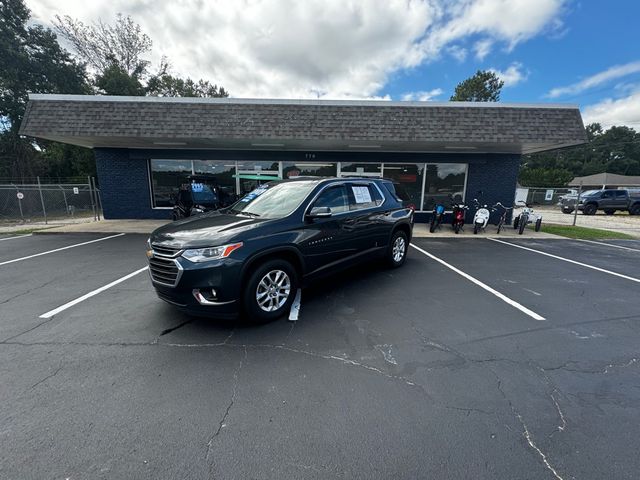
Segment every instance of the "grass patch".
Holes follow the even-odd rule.
[[[54,228],[56,226],[51,226],[49,227],[40,227],[23,229],[17,230],[13,230],[4,232],[0,232],[1,237],[2,236],[14,236],[31,234],[38,231],[45,230],[50,228]]]
[[[602,239],[634,239],[634,237],[625,233],[577,226],[557,225],[543,224],[542,225],[541,231],[547,233],[566,237],[576,239],[585,239],[589,240]]]

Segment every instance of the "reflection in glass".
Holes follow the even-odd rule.
[[[341,176],[355,176],[357,175],[371,177],[380,177],[382,174],[382,163],[350,163],[342,162],[341,165]]]
[[[436,203],[443,203],[449,209],[451,206],[451,196],[455,197],[459,196],[464,200],[464,190],[467,168],[467,164],[452,164],[443,163],[439,164],[427,164],[425,189],[422,210],[431,211],[434,207]]]
[[[178,192],[181,184],[187,182],[189,177],[192,173],[192,164],[191,160],[164,160],[154,159],[150,161],[151,169],[151,173],[153,197],[153,207],[172,207],[174,203],[174,199]]]
[[[384,177],[392,180],[396,186],[396,192],[405,192],[407,199],[405,200],[406,206],[412,205],[416,208],[420,205],[422,197],[422,192],[424,169],[424,164],[395,164],[385,163],[384,168]]]
[[[315,163],[293,162],[283,162],[283,178],[293,178],[299,176],[301,176],[335,177],[337,173],[337,164],[333,163]]]

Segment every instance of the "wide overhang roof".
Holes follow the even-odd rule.
[[[586,143],[587,139],[579,109],[574,105],[544,104],[515,104],[488,102],[406,102],[256,99],[217,98],[213,99],[190,98],[96,96],[31,94],[20,131],[23,135],[93,148],[292,150],[317,151],[396,151],[403,152],[530,153]]]

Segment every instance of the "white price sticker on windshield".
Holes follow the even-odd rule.
[[[369,188],[365,186],[352,186],[352,190],[355,198],[356,203],[368,203],[372,201],[370,193]]]

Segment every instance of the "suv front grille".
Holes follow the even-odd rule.
[[[181,271],[176,261],[169,258],[158,257],[154,255],[149,260],[149,267],[152,280],[157,283],[174,287],[176,286],[181,275]]]
[[[155,255],[166,257],[174,258],[178,256],[182,252],[181,249],[170,247],[163,246],[159,245],[152,245],[152,249]]]

